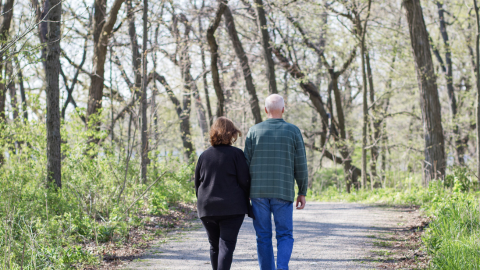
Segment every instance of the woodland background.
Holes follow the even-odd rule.
[[[232,119],[245,135],[250,127],[266,119],[263,109],[264,100],[271,93],[281,94],[286,100],[285,120],[298,126],[304,135],[309,165],[310,197],[347,193],[359,194],[359,189],[405,191],[426,190],[434,179],[441,181],[443,187],[465,192],[478,190],[477,169],[477,124],[478,16],[474,1],[392,0],[385,1],[261,0],[211,0],[113,1],[3,0],[0,30],[1,43],[0,124],[0,246],[3,268],[57,268],[96,264],[103,243],[128,243],[133,230],[151,222],[144,215],[165,215],[180,204],[195,201],[190,178],[196,159],[208,146],[208,129],[216,117],[224,115]],[[243,148],[243,136],[234,145]],[[414,198],[408,203],[422,203]]]

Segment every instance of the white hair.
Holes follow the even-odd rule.
[[[265,99],[265,108],[266,108],[268,112],[276,111],[280,111],[285,107],[285,103],[283,97],[277,94],[272,94]]]

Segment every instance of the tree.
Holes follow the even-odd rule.
[[[445,11],[443,7],[443,3],[437,0],[436,4],[438,9],[439,21],[440,32],[445,48],[445,63],[443,60],[438,49],[433,45],[433,41],[431,41],[434,54],[439,62],[446,81],[448,95],[450,104],[450,111],[452,116],[453,132],[454,136],[456,160],[457,160],[458,164],[463,165],[465,164],[463,154],[464,156],[464,146],[462,141],[460,138],[460,130],[458,124],[456,123],[457,111],[457,101],[453,84],[453,74],[452,57],[449,38],[446,26],[445,15]]]
[[[266,16],[263,1],[261,0],[254,0],[255,4],[257,19],[258,28],[260,32],[261,36],[261,42],[263,51],[263,55],[265,62],[266,72],[267,80],[268,78],[269,91],[272,95],[278,93],[276,82],[275,73],[275,68],[273,60],[272,49],[270,42],[270,38],[268,30]]]
[[[354,9],[355,19],[355,23],[357,34],[360,40],[361,50],[363,86],[363,117],[362,140],[362,185],[364,189],[366,189],[367,177],[367,139],[368,113],[368,99],[366,66],[365,59],[367,55],[365,41],[366,34],[367,28],[368,17],[370,16],[371,0],[369,0],[367,14],[363,27],[362,27],[361,23],[360,14]],[[373,187],[373,179],[369,179],[372,181],[372,189]]]
[[[430,49],[430,44],[426,28],[421,5],[419,0],[404,0],[403,5],[406,11],[406,15],[409,28],[411,43],[420,94],[420,104],[424,129],[425,145],[425,156],[424,175],[426,184],[432,179],[440,179],[444,177],[446,166],[444,140],[443,129],[441,121],[441,109],[439,100],[435,74]]]
[[[248,62],[248,58],[244,50],[236,29],[234,19],[231,10],[227,6],[224,13],[225,25],[227,29],[235,51],[237,57],[241,65],[244,77],[247,90],[250,96],[250,101],[249,101],[252,113],[256,124],[262,122],[262,119],[260,111],[259,103],[255,88],[253,81],[252,73]]]
[[[204,47],[203,38],[203,21],[201,16],[198,17],[198,21],[199,35],[201,40],[200,42],[202,45],[201,55],[202,67],[202,75],[204,91],[206,102],[207,111],[209,120],[210,127],[213,123],[213,118],[210,100],[208,87],[207,76],[207,70],[205,56],[205,52],[203,48]],[[205,2],[204,0],[202,2],[202,10],[203,10]]]
[[[225,99],[222,87],[220,83],[220,79],[218,69],[218,45],[215,38],[215,32],[219,25],[222,17],[227,7],[228,1],[224,0],[219,0],[218,7],[216,11],[215,16],[208,29],[207,32],[206,38],[210,48],[211,60],[211,71],[214,89],[218,99],[216,115],[218,117],[224,116],[225,112]]]
[[[3,19],[0,25],[0,45],[2,49],[4,48],[9,36],[9,32],[12,18],[13,14],[13,8],[14,0],[8,0],[3,7]],[[6,117],[5,113],[6,93],[6,88],[4,83],[0,83],[0,125],[4,124]],[[0,79],[5,80],[2,75],[2,71],[4,63],[4,59],[5,57],[3,51],[0,55]],[[0,152],[0,167],[4,161],[3,153]]]
[[[142,154],[141,163],[141,175],[143,183],[146,184],[147,180],[147,165],[149,162],[148,153],[147,112],[147,86],[148,82],[147,73],[147,54],[148,32],[148,0],[144,0],[143,13],[143,43],[142,66],[142,82],[141,105],[141,115],[142,119],[141,136],[141,156]]]
[[[60,56],[61,26],[62,4],[62,0],[50,0],[51,6],[47,16],[48,25],[47,42],[46,67],[46,92],[47,118],[46,122],[47,136],[47,179],[49,183],[54,182],[59,189],[62,185],[61,180],[61,144],[60,119],[59,92]]]
[[[178,14],[172,13],[172,23],[169,28],[171,34],[174,38],[176,44],[175,53],[171,54],[165,50],[161,50],[170,60],[173,63],[180,68],[183,82],[182,104],[178,101],[171,90],[169,90],[169,96],[176,109],[177,114],[180,120],[180,128],[182,140],[184,148],[184,155],[185,161],[190,161],[195,152],[194,150],[190,128],[191,97],[192,93],[199,93],[194,79],[191,73],[190,42],[190,33],[192,29],[191,25],[187,18],[184,14]],[[172,89],[166,83],[166,79],[164,78],[160,82],[164,85],[165,89]],[[184,31],[182,36],[180,33],[179,23],[184,24]],[[206,132],[205,127],[205,122],[202,131],[204,135]],[[205,115],[204,110],[201,112],[203,115],[203,121],[205,121]],[[158,76],[155,77],[158,81]]]
[[[476,116],[476,120],[477,146],[476,144],[477,152],[477,176],[480,180],[480,124],[479,126],[480,120],[480,24],[479,9],[476,0],[474,0],[474,4],[476,19],[477,28],[476,43],[476,59],[475,63],[476,77],[477,95],[477,99],[476,109],[477,111]]]
[[[117,19],[118,13],[122,5],[125,0],[115,0],[110,10],[108,19],[106,16],[107,12],[106,7],[106,0],[95,0],[94,4],[93,33],[94,49],[92,62],[94,69],[92,73],[88,96],[87,119],[92,115],[97,113],[102,107],[102,103],[104,84],[105,66],[107,51],[108,41],[111,35]],[[91,123],[98,127],[100,123]]]

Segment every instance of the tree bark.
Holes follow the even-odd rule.
[[[134,77],[133,88],[134,86],[134,95],[139,95],[141,90],[142,84],[142,62],[143,58],[140,53],[140,47],[138,43],[135,22],[135,18],[134,14],[135,10],[133,10],[132,1],[126,1],[126,7],[128,22],[128,32],[130,40],[131,45],[132,57],[132,65]]]
[[[201,42],[201,47],[202,47],[201,51],[202,71],[202,75],[204,91],[206,103],[206,108],[208,115],[208,121],[210,127],[213,123],[213,118],[210,100],[209,93],[207,78],[207,73],[205,57],[205,52],[203,48],[203,42]],[[199,35],[201,40],[203,40],[203,24],[202,17],[198,16]],[[202,11],[203,9],[206,1],[202,1]]]
[[[217,96],[217,107],[216,116],[219,117],[224,116],[225,112],[225,99],[223,90],[220,83],[220,78],[218,68],[218,45],[215,38],[214,34],[220,23],[222,15],[223,15],[227,7],[228,1],[224,0],[218,0],[219,4],[214,19],[211,23],[207,31],[206,37],[210,48],[211,58],[211,71],[214,88]]]
[[[148,137],[147,108],[147,86],[148,82],[147,73],[147,54],[148,32],[148,0],[144,0],[143,13],[143,41],[142,48],[143,46],[142,63],[142,82],[141,105],[141,115],[142,119],[141,134],[141,173],[142,181],[145,185],[147,182],[147,166],[149,162],[148,151]]]
[[[261,0],[254,0],[255,4],[257,21],[258,27],[260,31],[261,37],[261,42],[263,50],[263,54],[266,65],[266,74],[269,86],[269,90],[270,94],[278,94],[275,76],[275,69],[272,52],[272,47],[270,43],[270,37],[268,31],[266,16],[263,1]]]
[[[356,34],[360,42],[361,50],[362,75],[363,81],[363,116],[362,139],[362,156],[361,160],[362,166],[362,185],[363,189],[366,189],[367,179],[367,148],[366,150],[367,142],[367,128],[369,120],[368,117],[368,90],[366,68],[366,47],[365,43],[368,19],[370,15],[371,0],[369,0],[367,14],[363,27],[362,26],[362,22],[359,14],[355,8],[353,11],[354,15],[354,19],[352,21],[355,25]],[[373,189],[373,184],[371,181],[371,185]]]
[[[8,39],[11,22],[13,15],[13,8],[14,0],[8,0],[3,6],[3,10],[2,14],[3,18],[2,22],[0,26],[0,43],[2,48]],[[1,83],[0,90],[0,124],[6,119],[5,109],[6,97],[6,88],[4,83]],[[3,53],[0,53],[0,79],[5,80],[2,75],[2,71],[4,63],[4,57]],[[0,152],[0,162],[2,164],[3,156]]]
[[[480,123],[480,67],[480,22],[479,9],[476,0],[474,0],[474,4],[476,19],[477,28],[476,41],[476,61],[475,65],[476,73],[477,97],[476,107],[477,111],[476,118],[477,146],[476,152],[477,154],[477,178],[480,179]]]
[[[364,32],[361,39],[361,59],[362,67],[363,89],[363,114],[362,137],[362,155],[361,159],[362,169],[362,188],[366,190],[367,178],[367,148],[366,150],[367,142],[367,136],[368,114],[368,102],[367,95],[368,97],[367,84],[367,77],[365,67],[365,37]]]
[[[94,24],[93,28],[94,42],[93,70],[91,78],[91,83],[89,88],[87,114],[87,120],[92,115],[97,113],[102,107],[102,103],[104,83],[105,66],[108,42],[117,19],[118,13],[122,5],[125,0],[115,0],[110,10],[109,18],[106,18],[106,0],[95,0],[94,9]],[[92,123],[94,127],[98,127],[100,123]]]
[[[181,130],[187,135],[184,137],[190,141],[191,147],[188,152],[188,157],[187,162],[192,159],[194,152],[191,136],[190,127],[191,97],[193,92],[194,96],[198,95],[198,91],[195,80],[191,74],[191,61],[189,53],[190,51],[190,39],[191,25],[187,18],[184,14],[174,15],[173,31],[177,38],[177,48],[180,52],[180,59],[175,63],[180,66],[182,78],[184,82],[184,90],[182,104],[182,115]],[[200,104],[197,103],[197,113],[200,118],[199,124],[204,135],[207,133],[205,114],[204,109],[200,101]],[[177,25],[176,20],[181,22],[185,25],[185,30],[183,38],[181,38]]]
[[[3,14],[2,12],[3,18],[2,22],[0,25],[0,43],[2,47],[3,47],[9,37],[9,33],[11,22],[13,15],[13,8],[14,0],[7,0],[3,7]],[[6,99],[6,88],[4,83],[0,82],[0,127],[6,119],[5,109]],[[0,53],[0,81],[5,79],[2,75],[2,71],[3,67],[4,57],[3,53]],[[2,151],[0,151],[0,167],[4,162],[4,157]]]
[[[253,82],[252,72],[251,72],[247,56],[244,50],[236,29],[234,19],[230,9],[227,7],[224,12],[225,24],[227,29],[235,51],[237,57],[241,65],[247,90],[250,96],[250,100],[249,101],[252,113],[256,124],[262,122],[262,119],[259,104],[258,98],[256,92],[255,86]]]
[[[316,136],[313,134],[307,138],[308,144],[312,146],[308,149],[310,150],[307,156],[308,166],[308,170],[309,174],[308,179],[309,177],[308,183],[308,187],[310,188],[314,187],[313,186],[315,171],[315,165],[314,167],[315,161],[315,155],[313,149],[314,146],[315,148]],[[312,110],[311,124],[311,128],[315,130],[316,126],[318,119],[317,121],[318,112],[314,110]]]
[[[62,0],[50,0],[51,8],[48,13],[47,19],[48,23],[47,45],[46,66],[46,97],[47,115],[46,119],[47,139],[47,180],[49,183],[54,182],[57,188],[61,188],[61,140],[60,125],[59,86],[60,62],[60,56],[61,24]]]
[[[17,65],[18,73],[18,77],[20,92],[21,96],[22,106],[23,117],[25,124],[28,120],[28,115],[27,106],[26,93],[24,85],[23,73],[18,60],[16,56],[14,58]]]
[[[13,66],[12,59],[8,59],[6,63],[6,71],[5,73],[8,81],[7,88],[9,92],[10,96],[10,102],[12,110],[13,118],[14,122],[18,119],[19,113],[17,97],[17,90],[15,86],[15,82]]]
[[[370,111],[371,109],[371,127],[372,131],[370,135],[371,141],[370,151],[371,153],[370,169],[371,177],[372,188],[376,188],[381,187],[379,181],[377,171],[377,163],[379,155],[379,150],[378,144],[380,139],[381,133],[381,121],[378,117],[376,102],[375,97],[375,92],[373,80],[373,75],[371,67],[371,63],[369,53],[367,49],[366,56],[366,64],[368,80],[369,88],[369,94],[371,106]]]
[[[404,0],[403,5],[406,11],[406,15],[409,27],[410,36],[418,82],[420,93],[420,104],[422,112],[422,119],[424,124],[425,148],[425,164],[424,171],[425,183],[427,183],[432,179],[442,179],[445,174],[446,166],[444,140],[443,129],[441,121],[441,109],[439,100],[435,74],[430,49],[430,44],[423,16],[422,8],[419,0]]]
[[[47,22],[48,21],[44,20],[50,8],[50,2],[49,0],[45,0],[43,3],[43,11],[39,4],[37,0],[32,0],[32,6],[35,10],[36,19],[36,23],[40,23],[38,27],[38,35],[41,46],[41,60],[45,71],[46,69],[46,48],[45,44],[47,37],[46,38],[47,32]]]
[[[460,137],[460,130],[456,120],[457,110],[457,102],[454,89],[453,82],[453,72],[451,52],[448,33],[446,27],[445,16],[445,12],[443,6],[443,2],[437,1],[438,12],[439,16],[440,28],[441,35],[444,43],[445,49],[445,55],[446,67],[444,64],[438,51],[435,53],[440,62],[443,73],[444,73],[447,85],[447,90],[450,103],[450,111],[452,116],[452,120],[456,154],[457,161],[461,166],[465,165],[464,158],[464,151],[465,153],[464,145]]]

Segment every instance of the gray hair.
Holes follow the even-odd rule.
[[[272,94],[265,99],[265,106],[268,112],[275,111],[280,111],[285,107],[285,103],[283,97],[277,94]]]

